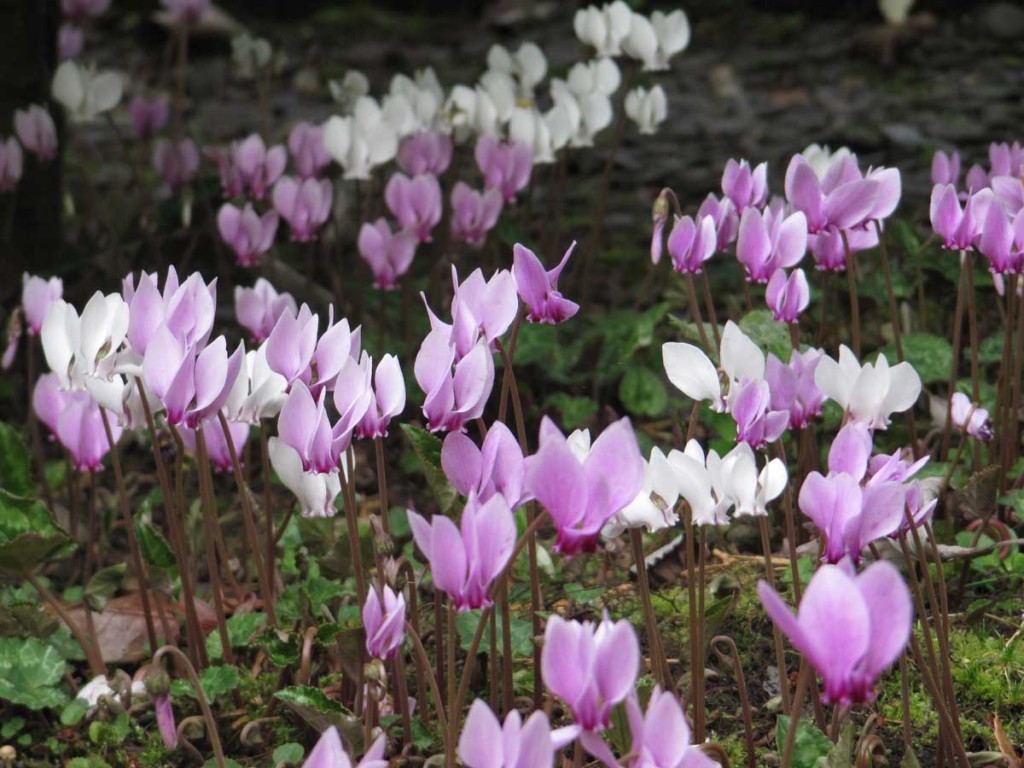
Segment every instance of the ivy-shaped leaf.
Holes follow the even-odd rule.
[[[56,686],[60,683],[65,669],[64,659],[51,645],[35,638],[1,638],[0,643],[0,699],[35,710],[62,706],[68,699],[67,694]]]
[[[439,438],[423,429],[404,422],[401,426],[404,433],[412,446],[428,484],[440,507],[443,512],[448,511],[455,502],[456,494],[446,477],[441,466],[441,451],[442,443]]]
[[[31,479],[30,464],[30,454],[24,441],[15,428],[5,422],[0,422],[0,487],[17,496],[32,496],[36,491]]]

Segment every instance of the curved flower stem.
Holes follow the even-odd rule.
[[[218,524],[216,509],[216,501],[212,487],[212,476],[203,427],[200,425],[196,430],[196,441],[200,494],[200,499],[206,544],[206,557],[212,595],[223,652],[223,658],[227,664],[235,664],[234,657],[226,624],[226,615],[224,606],[223,589],[216,553],[217,528]]]
[[[410,621],[406,621],[406,634],[411,639],[420,676],[428,681],[435,700],[435,709],[445,744],[446,754],[449,750],[448,742],[449,736],[446,713],[443,698],[438,686],[437,677],[433,674],[426,674],[426,670],[430,670],[431,666],[427,655],[418,632]]]
[[[184,605],[186,624],[186,633],[189,645],[189,655],[194,666],[201,669],[206,664],[205,645],[196,610],[195,599],[186,550],[181,515],[175,505],[175,497],[172,493],[168,469],[159,445],[153,413],[141,379],[136,377],[136,385],[142,404],[161,490],[163,497],[165,514],[172,552],[178,571]]]
[[[117,445],[114,439],[106,409],[100,407],[100,413],[110,450],[111,462],[113,467],[117,492],[119,509],[126,528],[132,562],[132,568],[139,582],[140,594],[150,648],[157,648],[157,638],[150,599],[151,595],[148,573],[143,562],[136,534],[134,520],[126,490]],[[165,640],[169,640],[171,636],[166,616],[161,610],[160,615]]]
[[[177,647],[166,645],[157,650],[153,658],[153,663],[157,664],[165,654],[172,654],[187,672],[197,698],[206,723],[210,741],[218,768],[226,768],[226,762],[215,719],[204,692],[197,672],[187,657]]]
[[[234,476],[240,497],[244,523],[263,598],[264,606],[270,626],[276,629],[277,621],[274,605],[274,596],[272,586],[268,581],[250,498],[250,491],[244,479],[237,453],[227,420],[223,412],[218,412],[218,417],[232,463]]]
[[[32,573],[28,573],[25,578],[29,583],[52,608],[57,615],[66,625],[86,655],[86,659],[93,677],[106,674],[106,665],[95,642],[95,638],[88,636],[71,616],[55,595]]]
[[[651,659],[652,674],[663,689],[669,691],[674,689],[671,673],[666,659],[662,640],[651,600],[649,581],[643,547],[643,534],[639,528],[631,528],[629,532],[633,556],[637,571],[637,584],[643,610]]]
[[[756,757],[751,712],[744,674],[739,653],[735,643],[728,635],[720,635],[713,638],[710,643],[712,649],[721,644],[727,645],[729,651],[728,655],[733,662],[744,725],[744,736],[748,768],[756,768]]]

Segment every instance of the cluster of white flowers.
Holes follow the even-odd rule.
[[[563,147],[591,147],[597,134],[611,125],[614,115],[612,99],[623,81],[615,56],[626,55],[640,63],[644,71],[666,70],[671,57],[688,47],[691,27],[682,10],[666,14],[656,10],[649,17],[633,13],[622,0],[600,7],[593,6],[577,12],[573,25],[580,41],[596,50],[596,58],[574,64],[565,78],[551,78],[547,98],[538,98],[538,89],[548,75],[548,60],[538,45],[527,41],[514,50],[495,44],[487,51],[486,69],[475,84],[457,84],[446,91],[431,68],[418,71],[411,77],[400,73],[392,79],[387,93],[379,100],[372,96],[366,76],[352,70],[341,80],[328,83],[333,97],[343,112],[325,124],[324,142],[328,152],[342,167],[346,178],[367,179],[373,168],[394,159],[401,138],[422,131],[444,131],[461,143],[485,135],[529,145],[536,163],[550,163]],[[625,97],[625,112],[643,134],[652,134],[667,115],[666,95],[660,84],[648,89],[640,86]],[[540,102],[551,105],[542,110]]]

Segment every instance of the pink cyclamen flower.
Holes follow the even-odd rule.
[[[396,218],[402,228],[413,231],[420,242],[427,242],[432,239],[431,232],[440,220],[442,215],[443,201],[440,185],[436,177],[430,174],[425,174],[410,178],[396,171],[389,181],[385,189],[385,201],[389,209]]]
[[[486,189],[482,192],[477,191],[460,181],[454,185],[451,195],[452,219],[452,235],[455,240],[467,242],[472,245],[481,245],[485,241],[487,233],[496,225],[502,209],[503,201],[500,191],[496,189]]]
[[[179,743],[172,704],[168,693],[164,693],[154,697],[154,711],[158,727],[164,746],[169,749],[175,749]]]
[[[789,425],[791,429],[802,429],[808,426],[814,418],[820,415],[823,404],[827,398],[818,388],[815,382],[815,370],[824,353],[814,348],[802,353],[798,350],[793,350],[788,365],[783,363],[774,355],[769,353],[766,360],[765,377],[771,392],[771,409],[788,411],[790,415]]]
[[[808,234],[808,245],[816,264],[816,268],[823,271],[845,271],[847,263],[847,252],[851,254],[878,246],[878,233],[872,228],[841,229],[829,225],[815,234]]]
[[[177,191],[187,184],[194,177],[199,165],[200,158],[198,149],[192,139],[184,139],[179,142],[164,140],[158,141],[154,147],[153,160],[153,166],[163,177],[165,182],[172,191]]]
[[[631,691],[625,702],[626,713],[632,737],[630,753],[635,759],[629,764],[638,768],[714,768],[717,764],[691,743],[691,732],[681,705],[675,695],[656,686],[649,699],[646,712],[641,710],[636,690]],[[580,740],[588,751],[607,765],[619,764],[608,746],[596,733],[584,732]]]
[[[650,249],[650,253],[652,264],[659,264],[663,253],[664,228],[669,216],[669,203],[667,199],[667,190],[663,190],[656,199],[652,207],[652,235]]]
[[[726,401],[730,413],[737,425],[737,442],[748,443],[754,450],[778,439],[788,426],[789,416],[787,411],[770,410],[771,393],[768,381],[751,379],[739,382],[735,387],[731,388]]]
[[[566,556],[596,551],[601,530],[612,517],[632,502],[643,485],[644,465],[629,418],[624,418],[607,427],[584,455],[578,454],[551,420],[545,417],[540,426],[540,449],[526,460],[526,488],[549,513],[557,529],[556,551]]]
[[[843,230],[863,225],[872,218],[878,205],[884,184],[882,180],[862,177],[853,155],[832,162],[824,178],[820,180],[813,168],[799,153],[793,157],[787,170],[785,182],[786,199],[796,210],[804,213],[809,233],[814,234],[831,227]]]
[[[474,492],[480,501],[485,502],[496,493],[501,494],[513,510],[528,498],[524,488],[524,458],[518,443],[507,426],[500,422],[495,422],[488,430],[482,445],[479,449],[471,438],[461,432],[451,432],[445,438],[441,452],[441,466],[447,478],[461,495],[468,496]]]
[[[332,725],[325,730],[303,764],[302,768],[352,768],[353,764],[345,750],[338,731],[336,727]],[[388,768],[388,761],[384,759],[387,740],[386,735],[381,734],[354,768]]]
[[[84,45],[84,34],[82,29],[78,24],[66,22],[60,25],[58,32],[58,57],[61,62],[67,61],[78,57],[82,52]]]
[[[279,224],[279,215],[272,209],[259,216],[249,202],[242,210],[229,203],[225,203],[221,208],[217,218],[218,228],[222,238],[234,252],[239,264],[246,267],[257,266],[261,256],[269,251],[273,244]]]
[[[788,277],[782,268],[775,271],[767,285],[766,294],[766,302],[775,320],[788,323],[797,323],[802,312],[808,307],[810,299],[810,288],[803,269],[796,269]]]
[[[402,138],[397,153],[397,163],[402,170],[413,176],[424,174],[442,175],[450,166],[453,149],[451,138],[445,133],[438,131],[420,131]]]
[[[808,584],[796,616],[765,581],[758,582],[758,591],[763,606],[772,620],[788,637],[822,678],[825,702],[846,706],[873,701],[873,687],[877,679],[903,652],[910,638],[913,610],[909,591],[898,570],[888,562],[878,561],[854,577],[843,566],[825,565],[819,568]]]
[[[204,346],[212,331],[216,302],[216,278],[207,284],[199,273],[192,273],[181,285],[174,267],[169,267],[162,293],[157,287],[157,278],[155,274],[141,273],[137,288],[132,274],[126,277],[123,286],[123,296],[129,307],[129,320],[127,337],[133,352],[144,356],[150,340],[161,324],[166,324],[173,335],[187,345]]]
[[[160,96],[149,99],[142,96],[135,96],[128,107],[135,135],[138,140],[144,141],[154,136],[168,123],[168,103],[165,97]]]
[[[22,176],[24,159],[22,149],[17,139],[12,136],[5,140],[0,140],[0,192],[11,192],[15,190]]]
[[[989,413],[986,409],[975,406],[966,394],[957,391],[951,398],[951,415],[953,425],[975,438],[986,442],[993,438],[994,433]]]
[[[989,147],[990,177],[1005,176],[1019,176],[1024,165],[1024,151],[1018,141],[1012,144],[992,142]]]
[[[35,155],[41,160],[45,161],[52,160],[57,154],[57,137],[55,124],[49,113],[45,108],[38,105],[32,105],[26,110],[16,110],[14,120],[16,133],[25,150]]]
[[[495,494],[486,502],[479,502],[475,493],[471,493],[463,510],[460,527],[443,515],[435,515],[430,522],[411,510],[408,516],[416,544],[429,562],[434,585],[450,597],[459,611],[483,608],[493,604],[489,591],[491,584],[502,572],[511,557],[516,541],[516,527],[513,515],[505,499],[499,494]]]
[[[512,710],[502,725],[483,699],[477,699],[471,707],[462,730],[458,746],[459,759],[468,768],[552,768],[557,751],[572,741],[578,733],[578,728],[571,726],[551,731],[547,715],[541,710],[533,712],[524,724],[518,711]]]
[[[673,269],[678,272],[692,274],[700,274],[704,264],[715,252],[718,240],[713,219],[708,215],[695,222],[690,216],[676,217],[667,242],[667,248],[673,263]]]
[[[751,207],[745,210],[740,220],[736,251],[737,258],[747,271],[747,279],[764,284],[780,269],[787,269],[799,263],[805,255],[807,247],[807,223],[804,214],[798,211],[787,216],[781,207],[769,207],[763,212]]]
[[[994,275],[1000,275],[1020,273],[1024,268],[1024,208],[1020,209],[1011,220],[1001,205],[990,204],[976,244],[978,249],[988,260],[990,272]]]
[[[183,424],[194,429],[205,420],[215,417],[225,403],[240,372],[245,352],[242,344],[229,357],[225,338],[221,336],[200,350],[194,345],[187,345],[165,324],[160,326],[150,340],[142,364],[143,381],[165,408],[165,417],[169,425]]]
[[[231,447],[229,447],[221,425],[216,421],[211,421],[203,429],[203,435],[206,449],[209,460],[215,469],[221,472],[228,472],[233,471],[234,463],[231,456],[232,446],[239,462],[242,462],[242,450],[249,437],[250,425],[246,423],[228,421],[228,426],[232,441]],[[197,429],[182,427],[178,430],[183,443],[188,451],[195,454],[197,450]]]
[[[101,409],[94,399],[86,391],[70,391],[65,393],[66,397],[63,409],[57,418],[56,427],[56,437],[61,444],[70,454],[76,470],[82,472],[102,470],[103,460],[111,448],[105,429]],[[115,414],[107,412],[107,418],[110,423],[113,440],[116,445],[123,431]]]
[[[275,209],[290,225],[292,240],[300,242],[308,242],[315,239],[317,230],[326,223],[330,215],[333,201],[333,188],[330,181],[310,179],[300,181],[290,177],[283,177],[276,184],[273,191],[273,201]]]
[[[579,311],[579,305],[563,297],[557,287],[559,276],[567,263],[576,245],[575,240],[565,252],[560,263],[550,271],[545,271],[543,265],[533,251],[518,243],[514,245],[513,252],[514,256],[513,273],[519,295],[527,309],[527,319],[531,322],[558,324],[574,316]]]
[[[282,176],[287,162],[287,152],[283,145],[277,145],[268,149],[261,136],[254,134],[232,147],[232,161],[244,187],[255,200],[263,200],[266,194]]]
[[[362,619],[366,634],[366,650],[371,658],[386,660],[393,658],[400,651],[404,635],[404,626],[406,611],[406,604],[404,595],[401,591],[397,594],[386,584],[383,588],[383,602],[376,588],[370,587],[362,611]]]
[[[942,239],[944,248],[954,250],[973,250],[987,217],[993,197],[991,189],[983,189],[970,195],[962,208],[956,188],[951,185],[934,185],[930,202],[930,219],[933,229]]]
[[[417,245],[417,237],[409,230],[392,231],[386,219],[382,217],[375,222],[363,224],[359,232],[357,243],[360,255],[370,267],[374,275],[374,287],[383,290],[391,290],[397,287],[398,279],[408,271],[415,256]]]
[[[933,184],[950,185],[957,186],[960,174],[961,160],[958,153],[954,151],[948,155],[939,149],[933,156],[931,167],[931,180]]]
[[[298,175],[301,179],[316,178],[320,176],[330,163],[331,159],[324,146],[323,139],[323,127],[307,122],[299,122],[290,132],[288,140],[288,149],[291,155]]]
[[[39,421],[49,429],[51,439],[57,439],[57,427],[60,416],[67,406],[73,391],[61,389],[61,382],[55,373],[49,372],[39,376],[33,388],[32,401],[32,408]]]
[[[640,647],[634,628],[624,619],[613,623],[606,614],[599,625],[589,622],[567,621],[555,613],[548,619],[545,631],[541,661],[543,681],[548,689],[563,700],[572,712],[577,725],[584,731],[600,731],[609,728],[612,708],[627,697],[635,685],[640,665]]]
[[[491,349],[495,348],[495,343],[510,327],[518,313],[519,305],[516,282],[510,270],[499,270],[486,280],[481,269],[475,269],[461,284],[453,264],[452,275],[454,294],[451,307],[452,325],[443,324],[431,313],[431,328],[443,330],[447,339],[454,347],[456,360],[461,360],[474,346],[479,338],[485,340]]]
[[[529,145],[517,142],[502,143],[493,137],[484,135],[479,138],[475,150],[475,157],[479,168],[485,176],[485,187],[499,189],[506,203],[513,203],[517,193],[524,189],[530,181],[533,163],[533,152]]]
[[[72,21],[81,22],[100,16],[110,7],[111,0],[62,0],[61,5],[62,15],[67,19]]]
[[[318,342],[319,316],[312,313],[307,305],[303,304],[297,313],[282,311],[266,342],[266,357],[269,368],[284,377],[289,385],[298,380],[308,381],[311,364]]]
[[[209,9],[211,4],[211,0],[161,0],[161,4],[170,11],[171,15],[176,23],[192,25],[198,22]]]
[[[423,406],[423,412],[431,431],[463,430],[465,424],[481,416],[494,384],[494,362],[486,340],[481,338],[456,363],[456,350],[450,343],[444,329],[431,330],[422,343],[415,360],[414,373],[417,383],[426,395]]]
[[[767,163],[761,163],[752,170],[746,160],[742,160],[738,163],[731,158],[727,163],[724,170],[721,183],[723,195],[731,201],[736,210],[745,213],[748,208],[763,208],[767,199]]]
[[[54,277],[47,280],[24,272],[21,304],[27,324],[27,330],[30,335],[38,335],[47,313],[54,302],[62,298],[63,292],[63,283],[60,278]]]
[[[715,250],[724,251],[734,242],[738,234],[739,222],[739,216],[731,200],[724,196],[720,201],[713,193],[709,193],[698,209],[696,217],[697,222],[706,217],[710,217],[714,221],[717,241]]]
[[[270,282],[261,276],[251,289],[236,285],[234,295],[235,313],[238,323],[249,332],[254,342],[258,344],[265,340],[270,334],[283,313],[297,314],[297,306],[294,298],[288,293],[278,293]]]
[[[364,415],[355,428],[356,437],[372,439],[387,436],[390,422],[404,411],[406,403],[406,391],[404,379],[398,358],[387,353],[381,359],[374,374],[372,394],[373,398]],[[360,364],[372,368],[372,361],[365,355]]]

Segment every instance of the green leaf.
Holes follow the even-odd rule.
[[[912,750],[908,750],[904,754],[900,764],[900,768],[920,768],[920,764],[915,754]]]
[[[52,646],[36,638],[1,638],[0,643],[0,698],[35,710],[62,706],[67,700],[67,695],[56,687],[61,681],[65,667],[65,661]]]
[[[15,428],[4,422],[0,422],[0,487],[17,496],[32,496],[36,492],[31,479],[30,464],[30,453],[23,439]]]
[[[264,614],[258,613],[242,613],[230,617],[226,622],[228,633],[229,642],[232,648],[240,647],[248,644],[259,629],[264,625],[266,618]],[[219,632],[214,632],[206,637],[206,644],[208,656],[215,661],[223,658],[223,650]]]
[[[550,394],[544,401],[544,410],[554,409],[559,415],[558,422],[566,429],[580,428],[586,425],[592,420],[598,409],[597,403],[590,397],[575,396],[562,392]]]
[[[412,446],[428,484],[442,511],[448,511],[455,502],[456,494],[447,479],[441,466],[441,452],[442,442],[438,437],[418,427],[407,423],[402,423],[401,428]]]
[[[47,637],[53,634],[61,624],[37,605],[22,604],[9,607],[0,605],[0,637]]]
[[[77,725],[85,716],[89,708],[89,703],[85,699],[79,698],[75,698],[63,708],[60,716],[61,724],[67,727]]]
[[[979,362],[983,364],[995,364],[1000,363],[1002,359],[1005,336],[1003,332],[997,332],[983,339],[979,345],[978,355]]]
[[[626,409],[635,415],[655,417],[663,413],[668,403],[668,394],[661,377],[653,371],[645,367],[633,367],[628,370],[619,385],[619,397]]]
[[[131,726],[130,718],[127,712],[122,712],[113,719],[108,721],[93,721],[89,727],[89,737],[93,743],[103,746],[117,746],[122,744],[128,736]]]
[[[843,728],[838,741],[829,752],[827,756],[819,760],[819,768],[852,768],[853,738],[853,726],[852,723]]]
[[[103,569],[94,574],[86,586],[84,592],[84,598],[89,607],[98,612],[102,612],[106,606],[107,602],[117,593],[121,586],[127,571],[127,566],[124,562]]]
[[[510,621],[511,637],[511,648],[513,657],[523,657],[531,655],[533,651],[532,623],[514,618]],[[456,620],[456,628],[459,635],[462,650],[468,652],[479,623],[482,611],[477,610],[458,613]],[[503,646],[502,636],[503,626],[501,614],[496,614],[496,635],[499,655]],[[489,638],[489,628],[485,628],[478,649],[477,653],[489,653],[490,649]]]
[[[291,742],[279,746],[273,751],[272,758],[272,762],[276,765],[283,763],[288,763],[298,765],[302,759],[305,753],[304,747],[300,743]]]
[[[906,360],[914,367],[924,384],[948,381],[952,358],[952,347],[946,339],[938,335],[926,333],[911,333],[901,337]],[[898,361],[894,344],[888,344],[882,351],[891,365]]]
[[[801,719],[798,723],[789,768],[817,768],[819,759],[827,756],[832,749],[832,742],[807,719]],[[783,715],[779,715],[777,720],[776,733],[776,744],[781,756],[784,751],[789,729],[790,717]]]
[[[74,548],[74,543],[63,529],[59,527],[46,507],[38,501],[14,495],[0,488],[0,575],[23,577],[44,560],[65,556]]]
[[[200,677],[200,681],[207,699],[211,701],[217,697],[237,688],[241,682],[238,670],[235,666],[223,665],[209,667],[203,671]]]
[[[25,724],[25,719],[22,717],[9,717],[0,727],[0,738],[8,740],[20,731]]]
[[[338,702],[327,697],[319,687],[298,685],[285,688],[276,692],[274,696],[285,702],[314,710],[323,714],[345,713],[344,707]]]
[[[789,362],[792,350],[792,345],[790,333],[787,324],[775,320],[769,309],[756,309],[749,312],[740,319],[739,326],[742,331],[764,351],[772,353],[783,362]]]
[[[172,549],[162,534],[156,527],[148,523],[136,522],[136,530],[141,552],[144,560],[151,565],[167,569],[175,566],[176,564]]]
[[[244,766],[233,759],[225,758],[224,763],[225,768],[244,768]],[[210,758],[203,764],[203,768],[218,768],[219,764],[215,758]]]

